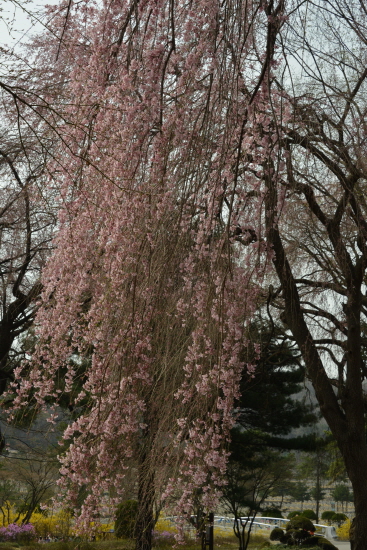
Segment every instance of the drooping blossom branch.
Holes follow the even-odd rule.
[[[244,364],[239,360],[247,323],[259,303],[260,288],[272,255],[267,248],[260,211],[266,187],[259,173],[270,169],[262,160],[277,156],[277,143],[270,137],[271,109],[268,92],[274,58],[274,42],[283,21],[284,2],[219,2],[215,0],[200,0],[193,5],[179,1],[119,1],[96,3],[86,0],[73,6],[65,2],[54,8],[55,38],[38,39],[40,65],[52,54],[69,80],[63,87],[57,131],[62,137],[48,169],[51,185],[60,189],[59,228],[53,255],[43,273],[44,292],[37,322],[39,345],[28,377],[17,388],[16,406],[25,404],[30,389],[39,405],[74,391],[78,378],[81,386],[72,406],[84,402],[84,409],[63,435],[71,445],[62,460],[62,484],[71,500],[76,500],[81,486],[89,488],[79,516],[79,529],[88,530],[109,487],[122,491],[125,469],[136,466],[144,516],[137,519],[148,538],[153,494],[178,495],[179,509],[188,512],[194,487],[202,487],[205,507],[212,507],[226,466],[228,433],[234,422],[233,409]],[[272,102],[282,102],[281,93]]]

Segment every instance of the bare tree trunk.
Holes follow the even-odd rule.
[[[321,469],[320,458],[321,457],[317,456],[316,480],[316,523],[320,522],[319,521],[320,501],[322,497],[321,476]]]
[[[277,194],[275,187],[269,178],[267,182],[268,191],[267,200],[267,225],[268,237],[273,246],[274,254],[273,263],[281,285],[284,299],[284,319],[292,334],[300,350],[307,369],[307,374],[312,383],[323,415],[328,424],[341,452],[349,478],[353,487],[356,516],[355,529],[354,550],[365,550],[367,543],[367,481],[365,473],[367,469],[367,451],[362,381],[362,375],[364,371],[361,347],[361,322],[362,294],[361,290],[363,270],[359,264],[353,266],[342,241],[338,227],[327,226],[328,234],[341,270],[345,274],[347,302],[343,306],[347,330],[345,346],[346,365],[345,370],[345,378],[339,381],[339,392],[337,393],[330,381],[315,341],[307,325],[303,311],[299,293],[275,218]],[[312,207],[312,196],[310,202]]]
[[[353,448],[352,448],[350,453],[346,451],[344,455],[348,474],[351,480],[354,494],[355,516],[354,541],[354,550],[364,550],[367,545],[367,518],[366,514],[367,506],[367,480],[365,474],[367,466],[367,454],[361,447],[361,452],[360,454],[353,452]],[[357,450],[357,447],[354,450]]]

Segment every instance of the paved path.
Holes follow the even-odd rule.
[[[348,542],[332,540],[331,542],[339,549],[337,550],[350,550],[350,542]]]

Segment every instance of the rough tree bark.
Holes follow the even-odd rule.
[[[138,466],[138,510],[135,531],[136,547],[142,550],[150,550],[152,546],[152,534],[155,522],[154,519],[154,507],[155,493],[154,489],[155,485],[155,477],[151,462],[151,458],[148,451],[147,453],[140,457],[140,462]]]

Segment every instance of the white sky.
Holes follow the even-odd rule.
[[[33,33],[38,32],[42,30],[42,25],[40,15],[42,8],[45,4],[54,4],[58,0],[1,0],[0,5],[0,46],[7,48],[18,48],[23,42],[31,37]],[[34,16],[29,15],[34,13]]]

